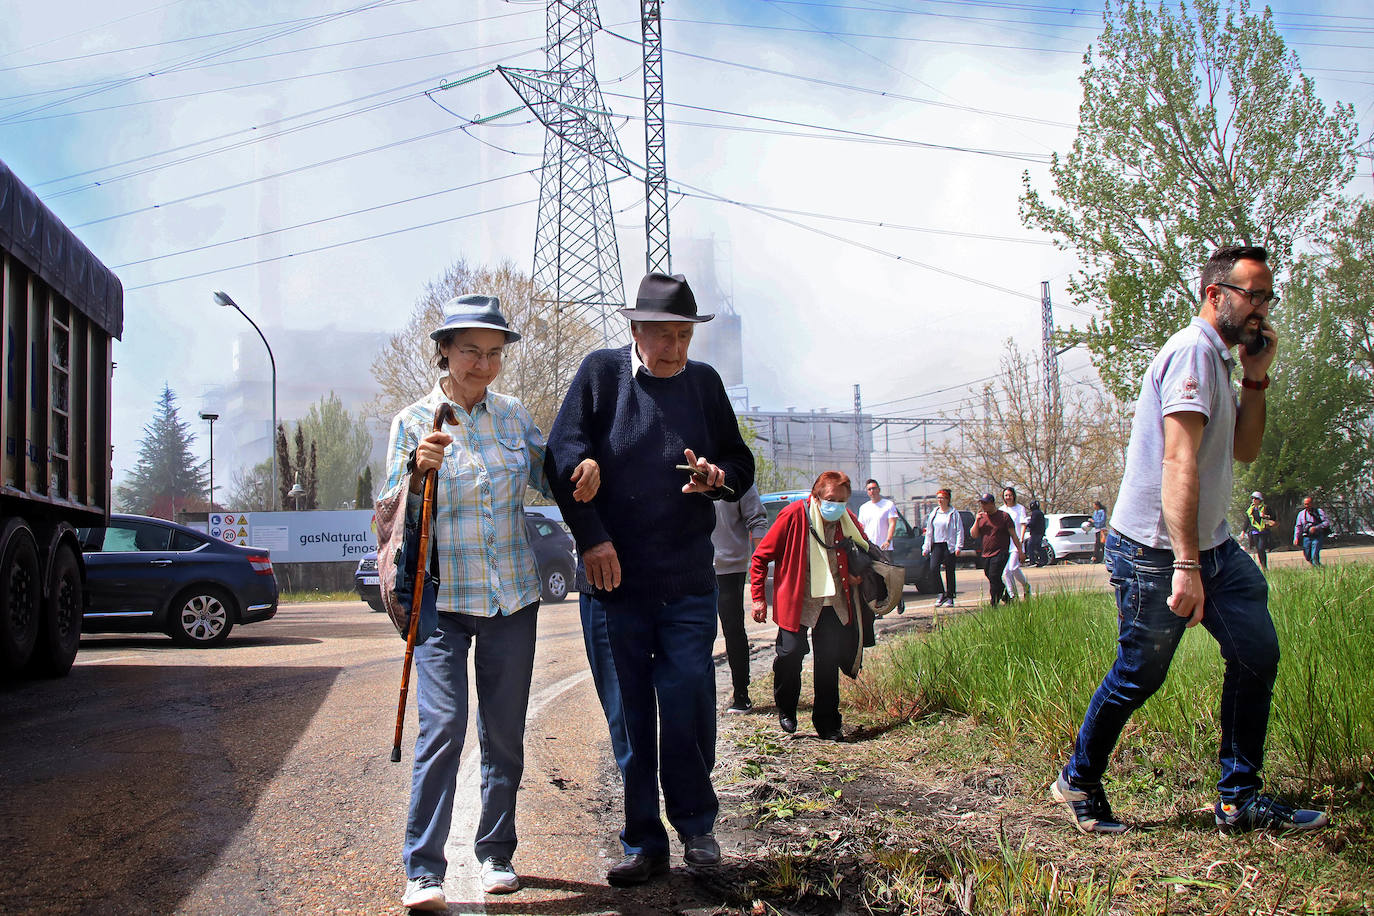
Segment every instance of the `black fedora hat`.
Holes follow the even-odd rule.
[[[620,313],[632,321],[677,321],[704,322],[714,319],[714,314],[699,315],[695,298],[685,276],[649,273],[641,281],[637,295],[635,308],[621,308]]]

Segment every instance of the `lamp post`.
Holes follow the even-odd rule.
[[[271,506],[274,510],[278,508],[278,476],[276,443],[277,421],[277,376],[275,362],[271,347],[261,329],[234,301],[228,294],[222,291],[214,291],[213,298],[217,304],[233,308],[248,321],[261,338],[267,350],[271,367],[272,389],[272,424],[269,439],[272,464],[272,477]]]
[[[213,425],[220,415],[216,413],[200,412],[199,415],[201,419],[208,421],[209,425],[209,485],[210,501],[209,512],[214,512],[213,452]]]
[[[288,491],[287,496],[291,497],[294,501],[294,506],[297,511],[300,511],[299,501],[302,496],[306,495],[306,490],[302,487],[299,473],[298,471],[292,488]]]

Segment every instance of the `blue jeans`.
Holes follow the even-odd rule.
[[[1303,554],[1306,560],[1310,565],[1317,566],[1322,566],[1320,556],[1324,537],[1315,536],[1304,536],[1301,542]]]
[[[629,758],[629,740],[627,736],[619,684],[611,651],[604,604],[593,599],[589,588],[580,592],[580,612],[584,644],[595,688],[607,722],[613,754],[618,768],[623,778]]]
[[[448,837],[468,715],[468,653],[472,647],[478,705],[476,722],[481,751],[481,814],[473,847],[478,862],[490,857],[512,858],[517,844],[515,820],[516,798],[523,771],[523,742],[536,639],[538,602],[510,615],[489,617],[450,613],[438,613],[438,629],[415,648],[416,692],[419,720],[403,856],[407,877],[433,876],[442,880],[446,874],[445,843]]]
[[[1230,539],[1200,555],[1205,600],[1202,624],[1218,643],[1225,665],[1220,714],[1221,737],[1219,794],[1224,802],[1238,802],[1259,789],[1272,693],[1279,657],[1278,639],[1267,607],[1268,585],[1255,563],[1234,540]],[[1105,560],[1116,595],[1119,622],[1118,657],[1090,702],[1065,774],[1072,785],[1085,789],[1099,785],[1110,756],[1129,717],[1162,685],[1187,620],[1172,613],[1166,602],[1172,593],[1173,554],[1167,550],[1147,547],[1111,531],[1105,546]]]
[[[716,757],[715,681],[712,650],[717,630],[717,593],[714,589],[703,594],[683,596],[667,601],[598,593],[590,598],[593,613],[604,613],[624,720],[629,753],[623,768],[625,821],[620,837],[625,854],[667,855],[669,840],[658,809],[660,782],[668,821],[683,839],[713,832],[719,806],[709,777]]]

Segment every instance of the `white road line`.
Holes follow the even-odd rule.
[[[74,666],[91,666],[151,657],[147,654],[133,654],[131,655],[119,655],[96,659],[80,659],[74,662]]]
[[[480,866],[472,857],[472,844],[480,817],[481,808],[480,749],[475,727],[469,730],[471,738],[466,744],[458,775],[451,826],[445,845],[445,856],[449,864],[444,886],[445,896],[452,902],[458,902],[463,913],[485,913],[485,895],[480,880]],[[526,718],[527,723],[540,715],[549,704],[591,678],[591,670],[584,670],[561,680],[531,696]],[[470,706],[475,717],[475,694],[474,689]]]

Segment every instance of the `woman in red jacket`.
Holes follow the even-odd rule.
[[[846,552],[838,546],[844,536],[868,544],[856,517],[845,508],[851,492],[850,478],[841,471],[823,471],[813,485],[810,497],[787,505],[752,555],[750,570],[753,619],[763,623],[767,618],[765,587],[769,562],[774,564],[774,622],[779,626],[774,667],[774,697],[782,730],[794,733],[801,686],[801,672],[810,634],[815,690],[812,720],[818,735],[826,740],[844,741],[839,705],[839,672],[858,651],[860,627],[852,586],[861,580],[849,575]]]

